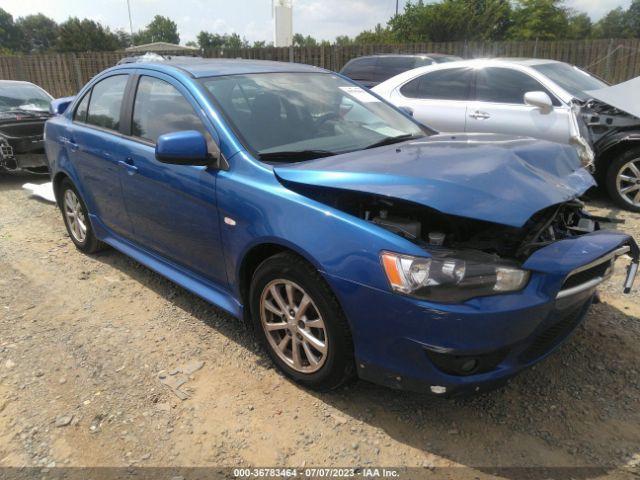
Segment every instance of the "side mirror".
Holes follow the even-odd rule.
[[[65,97],[52,100],[50,104],[49,110],[51,114],[56,115],[60,115],[64,113],[75,98],[74,95],[70,97]]]
[[[526,104],[540,109],[541,113],[546,114],[551,112],[553,108],[553,104],[551,99],[547,93],[542,91],[532,91],[525,93],[524,98],[525,105]]]
[[[170,164],[185,165],[207,166],[211,164],[212,160],[208,153],[206,140],[202,133],[193,130],[168,133],[160,136],[156,142],[155,153],[156,159],[161,162]]]
[[[414,113],[414,111],[412,108],[405,106],[401,106],[397,108],[409,116],[413,117]]]

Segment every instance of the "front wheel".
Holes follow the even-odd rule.
[[[343,313],[335,297],[324,280],[314,268],[301,258],[291,253],[281,253],[266,260],[259,266],[253,277],[250,293],[252,319],[255,329],[268,353],[278,368],[290,378],[304,386],[318,390],[328,390],[337,388],[352,378],[355,372],[351,334]]]
[[[627,151],[609,165],[606,175],[606,187],[609,194],[614,201],[621,207],[636,212],[640,212],[640,148],[635,148]]]

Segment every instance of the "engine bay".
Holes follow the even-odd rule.
[[[403,200],[371,194],[330,188],[309,187],[302,185],[287,185],[299,193],[386,229],[426,249],[440,248],[481,252],[501,258],[521,262],[538,249],[557,241],[593,232],[600,229],[599,222],[607,219],[590,215],[583,209],[584,205],[580,200],[574,200],[549,207],[537,213],[521,228],[514,227],[457,216],[444,214],[434,209]]]

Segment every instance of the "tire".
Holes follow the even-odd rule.
[[[98,240],[94,233],[85,204],[72,182],[68,179],[64,179],[61,183],[59,191],[60,207],[65,225],[68,233],[72,241],[78,249],[84,253],[90,254],[98,252],[106,247],[104,243]],[[72,218],[77,218],[79,222],[74,223]]]
[[[284,252],[269,258],[259,265],[252,278],[250,290],[250,305],[251,319],[256,332],[272,360],[287,377],[308,388],[321,391],[336,389],[355,377],[355,368],[352,337],[348,324],[337,300],[324,280],[312,266],[297,255]],[[285,306],[289,311],[284,317],[265,305],[268,305],[280,313],[284,310],[279,305]],[[279,293],[280,300],[285,303],[279,303],[274,295],[274,290]],[[294,352],[294,344],[298,349],[297,361]],[[277,328],[267,332],[267,325]],[[293,298],[293,302],[288,300],[289,293]],[[277,345],[284,345],[280,350]],[[309,301],[305,302],[305,294]]]
[[[605,184],[608,193],[615,203],[622,208],[636,212],[640,212],[640,148],[633,148],[623,153],[619,158],[611,162],[606,172]],[[625,194],[620,188],[633,188]],[[619,180],[618,175],[622,175],[629,180]]]

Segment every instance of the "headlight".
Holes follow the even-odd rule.
[[[449,303],[465,301],[474,297],[492,295],[520,290],[525,287],[529,279],[529,272],[512,266],[451,256],[437,256],[429,258],[416,257],[388,252],[382,252],[381,259],[383,267],[391,287],[394,291],[436,302]]]

